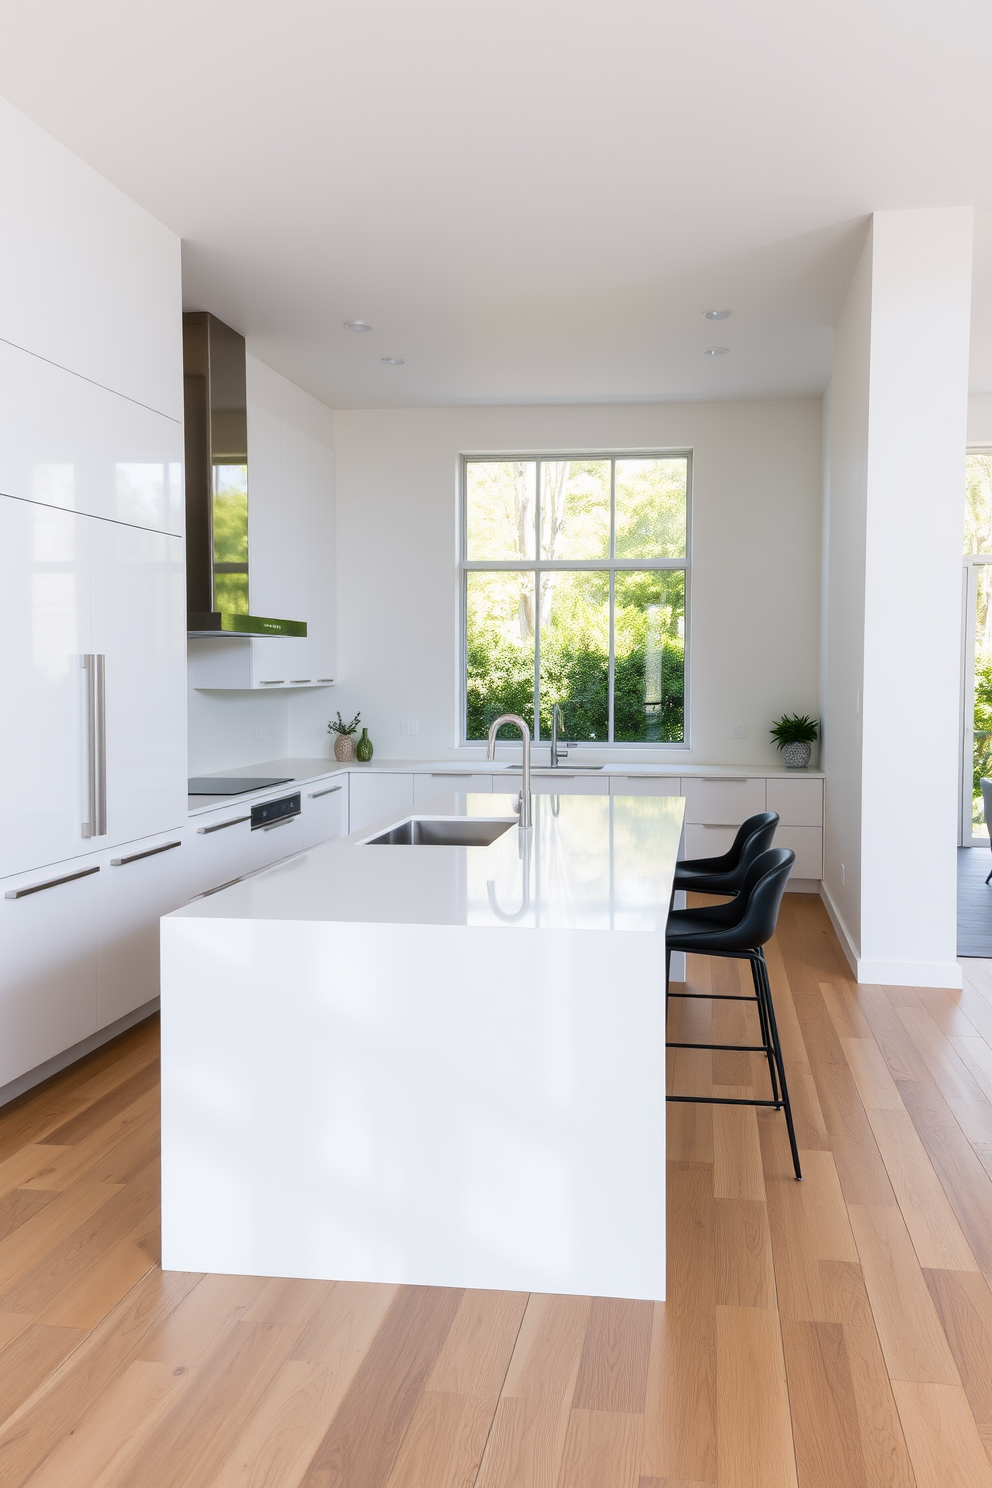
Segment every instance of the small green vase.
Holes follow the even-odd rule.
[[[356,746],[356,757],[360,762],[367,763],[372,759],[373,753],[373,746],[371,741],[368,736],[367,728],[363,728],[360,738]]]

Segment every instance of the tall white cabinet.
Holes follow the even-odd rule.
[[[9,229],[0,245],[0,269],[18,293],[0,298],[0,690],[4,711],[0,760],[0,1100],[47,1072],[45,1062],[67,1059],[149,1003],[158,993],[158,917],[184,902],[186,810],[185,639],[185,559],[183,531],[181,285],[179,239],[21,115],[0,100],[0,202]]]

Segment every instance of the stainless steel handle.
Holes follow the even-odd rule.
[[[274,822],[263,824],[261,830],[266,831],[271,830],[288,822],[295,821],[301,813],[297,812],[296,813],[280,818]]]
[[[97,793],[97,718],[95,653],[86,653],[80,657],[81,667],[85,674],[85,697],[87,741],[86,746],[86,787],[87,795],[86,816],[81,825],[81,836],[88,839],[96,835],[97,813],[96,805]]]
[[[308,797],[310,799],[316,799],[327,795],[333,793],[341,791],[343,788],[340,784],[317,792],[310,793]]]
[[[96,654],[95,660],[96,742],[96,836],[107,834],[107,746],[105,654]]]
[[[310,683],[311,679],[309,677],[305,679],[290,679],[291,684],[296,685],[304,685]]]
[[[325,678],[317,678],[316,681],[322,683],[333,683],[334,679],[329,677]]]
[[[260,679],[260,685],[264,686],[267,685],[280,685],[284,683],[286,679]]]
[[[178,840],[157,847],[124,857],[111,859],[111,866],[125,866],[134,862],[157,855],[182,846],[182,842]]]
[[[740,823],[690,823],[689,825],[701,826],[703,829],[736,830],[740,825]]]
[[[223,829],[239,824],[250,821],[250,815],[245,815],[238,818],[232,819],[206,827],[197,828],[197,835],[203,835],[210,834]]]
[[[445,772],[431,772],[431,778],[455,779],[464,778],[473,778],[476,773],[489,773],[487,772],[455,772],[447,771]]]
[[[5,898],[11,900],[15,900],[98,873],[101,869],[97,866],[88,868],[60,877],[21,888],[6,891]]]
[[[701,777],[704,782],[711,783],[747,783],[748,777]]]

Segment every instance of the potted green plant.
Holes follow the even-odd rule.
[[[336,735],[334,743],[334,755],[336,760],[340,762],[352,762],[355,757],[354,735],[358,730],[360,722],[360,712],[348,723],[344,723],[340,710],[336,714],[336,719],[328,722],[328,732]]]
[[[819,722],[806,715],[791,715],[785,714],[772,725],[770,733],[782,755],[786,767],[795,769],[808,767],[811,758],[812,744],[819,736]]]

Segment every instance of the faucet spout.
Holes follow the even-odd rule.
[[[520,828],[525,829],[532,827],[530,732],[527,723],[520,715],[505,713],[496,718],[490,726],[488,736],[488,751],[487,758],[491,761],[495,759],[495,747],[497,731],[506,723],[519,728],[522,740],[522,777],[520,799]]]

